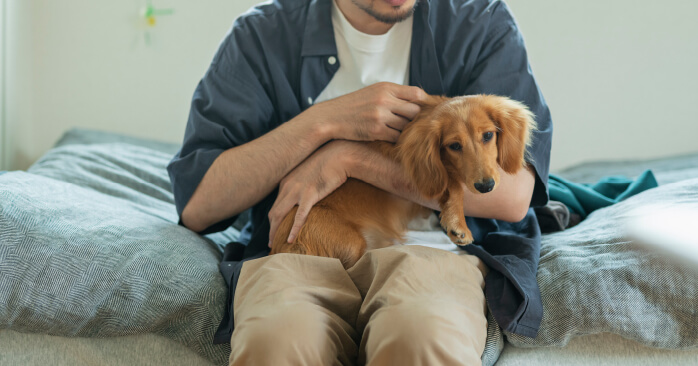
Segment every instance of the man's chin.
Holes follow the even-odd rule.
[[[394,24],[406,20],[413,14],[418,1],[414,1],[411,5],[412,0],[379,0],[378,9],[376,9],[375,2],[372,2],[370,6],[368,6],[356,0],[351,1],[369,15],[379,21],[388,24]]]
[[[405,20],[409,18],[414,12],[415,7],[414,6],[407,9],[402,9],[394,11],[384,12],[367,11],[367,13],[377,20],[384,23],[389,24],[394,24]]]

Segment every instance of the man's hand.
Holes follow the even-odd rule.
[[[288,213],[296,205],[300,206],[297,211],[292,229],[288,238],[289,243],[293,242],[307,218],[310,209],[318,202],[340,187],[349,177],[349,168],[352,154],[351,150],[356,143],[340,140],[329,142],[310,156],[289,173],[280,183],[278,196],[268,215],[270,222],[269,246],[271,246],[273,239],[280,224]]]
[[[421,88],[385,82],[380,82],[337,98],[320,103],[308,109],[297,117],[301,123],[324,124],[332,141],[316,151],[286,175],[279,184],[279,194],[269,214],[270,224],[270,245],[282,220],[295,205],[299,206],[288,241],[294,241],[312,207],[343,184],[349,176],[347,171],[349,152],[360,148],[355,144],[342,140],[365,141],[381,140],[391,142],[396,142],[402,130],[421,110],[417,103],[426,99],[427,95]]]
[[[395,143],[405,125],[415,117],[421,108],[416,103],[425,99],[427,95],[422,89],[412,86],[407,86],[386,82],[381,82],[369,86],[352,93],[314,105],[303,113],[314,121],[321,123],[327,123],[332,139],[339,140],[370,141],[381,140]]]

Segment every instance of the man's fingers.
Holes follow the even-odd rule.
[[[410,122],[407,118],[397,115],[396,115],[392,118],[386,123],[388,127],[389,127],[395,130],[400,131],[404,130],[405,126]]]
[[[403,117],[408,120],[413,120],[420,111],[421,110],[420,106],[414,103],[398,100],[395,105],[391,107],[391,111],[396,115]]]
[[[386,127],[384,130],[383,136],[382,140],[389,142],[396,143],[400,135],[401,131],[399,131],[390,127]]]
[[[289,243],[293,243],[306,220],[309,212],[313,205],[311,204],[301,204],[297,210],[294,220],[294,222],[287,241]]]
[[[270,249],[272,246],[273,241],[278,225],[278,220],[276,219],[276,215],[272,215],[273,210],[272,212],[271,210],[269,214],[270,227],[269,240],[268,245]]]
[[[426,100],[427,94],[425,91],[418,87],[413,86],[395,85],[394,94],[397,98],[408,101],[413,102],[420,102]]]
[[[268,215],[270,223],[269,243],[268,244],[271,249],[272,245],[277,230],[280,224],[283,220],[286,215],[290,211],[294,204],[292,200],[282,199],[277,198]]]
[[[398,139],[401,132],[404,128],[410,121],[404,117],[397,115],[393,114],[389,119],[385,121],[386,125],[382,132],[382,138],[379,138],[382,140],[395,143]]]

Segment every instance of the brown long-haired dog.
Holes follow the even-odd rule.
[[[385,142],[369,142],[372,148],[399,161],[412,179],[415,187],[428,199],[437,198],[441,209],[440,222],[444,230],[456,245],[468,245],[474,240],[466,224],[463,209],[464,187],[475,193],[486,193],[496,189],[500,179],[498,166],[509,175],[518,172],[525,164],[525,150],[529,143],[530,131],[536,127],[532,114],[523,104],[504,97],[489,95],[477,95],[452,98],[431,96],[422,104],[420,113],[406,127],[395,145]],[[293,224],[297,206],[289,212],[280,225],[274,238],[271,253],[295,253],[338,258],[346,268],[351,267],[367,250],[386,247],[402,241],[409,222],[421,213],[428,213],[428,209],[358,180],[349,179],[346,183],[312,208],[294,243],[285,242]]]

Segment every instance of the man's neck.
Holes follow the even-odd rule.
[[[372,35],[379,35],[384,34],[390,30],[394,24],[390,24],[379,21],[360,8],[350,0],[332,0],[335,1],[340,10],[352,26],[357,30],[364,33]]]

